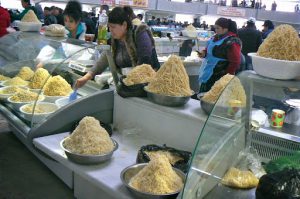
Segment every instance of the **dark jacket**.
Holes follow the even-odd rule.
[[[45,16],[44,21],[44,25],[46,25],[57,24],[57,20],[55,16],[51,14],[52,15]]]
[[[118,69],[129,67],[134,67],[141,64],[150,64],[152,67],[157,69],[160,66],[157,58],[157,54],[155,49],[155,45],[150,28],[146,25],[143,24],[137,27],[132,30],[128,30],[126,36],[125,43],[115,39],[112,39],[112,50],[113,58],[115,62]],[[100,57],[96,64],[91,71],[94,74],[100,74],[105,70],[108,65],[108,61],[104,58]]]
[[[238,35],[242,42],[242,52],[245,56],[246,55],[251,52],[257,52],[258,49],[262,42],[262,36],[260,32],[261,31],[256,30],[255,27],[246,27],[238,30]]]

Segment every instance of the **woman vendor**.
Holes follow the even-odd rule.
[[[31,5],[30,0],[21,0],[22,7],[25,9],[19,14],[12,14],[11,17],[11,21],[18,20],[22,20],[22,19],[24,16],[29,10],[33,10],[35,13],[36,15],[36,10],[34,6]]]
[[[82,8],[81,4],[77,1],[69,1],[67,4],[65,9],[63,13],[64,17],[64,20],[65,28],[69,31],[68,38],[72,38],[81,40],[85,40],[85,36],[86,28],[84,24],[82,22],[81,24],[82,12]]]
[[[108,14],[108,25],[111,33],[112,39],[112,49],[113,59],[117,68],[118,73],[122,74],[122,68],[133,67],[142,64],[150,64],[154,68],[159,68],[159,63],[158,61],[153,38],[150,30],[147,25],[133,26],[129,14],[126,9],[120,7],[116,7]],[[86,75],[76,81],[76,87],[79,88],[83,86],[87,81],[91,79],[97,74],[101,74],[108,66],[108,61],[105,53],[102,53],[99,59],[93,68]]]
[[[223,18],[219,18],[215,23],[215,29],[216,33],[208,42],[205,50],[200,53],[200,57],[204,57],[202,64],[200,68],[199,80],[200,88],[199,92],[205,92],[209,91],[216,81],[228,73],[234,75],[240,66],[241,60],[241,40],[237,36],[237,27],[235,22],[230,19]]]

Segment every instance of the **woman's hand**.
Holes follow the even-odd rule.
[[[93,76],[89,73],[87,73],[87,74],[80,78],[76,80],[75,87],[76,89],[80,88],[85,85],[87,81],[92,79]]]
[[[36,65],[36,69],[41,68],[43,68],[43,64],[44,63],[40,62]]]

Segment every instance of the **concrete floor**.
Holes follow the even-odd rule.
[[[1,114],[0,117],[0,199],[74,199],[73,192],[27,149],[10,131],[6,121]]]

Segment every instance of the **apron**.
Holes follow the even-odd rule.
[[[207,53],[205,59],[203,59],[200,69],[198,81],[200,83],[198,84],[205,83],[210,79],[213,74],[213,71],[219,61],[225,61],[226,59],[215,57],[213,54],[213,50],[215,46],[217,46],[221,45],[224,41],[224,40],[228,38],[228,36],[224,37],[224,38],[214,42],[213,39],[213,38],[208,41],[207,48]]]

